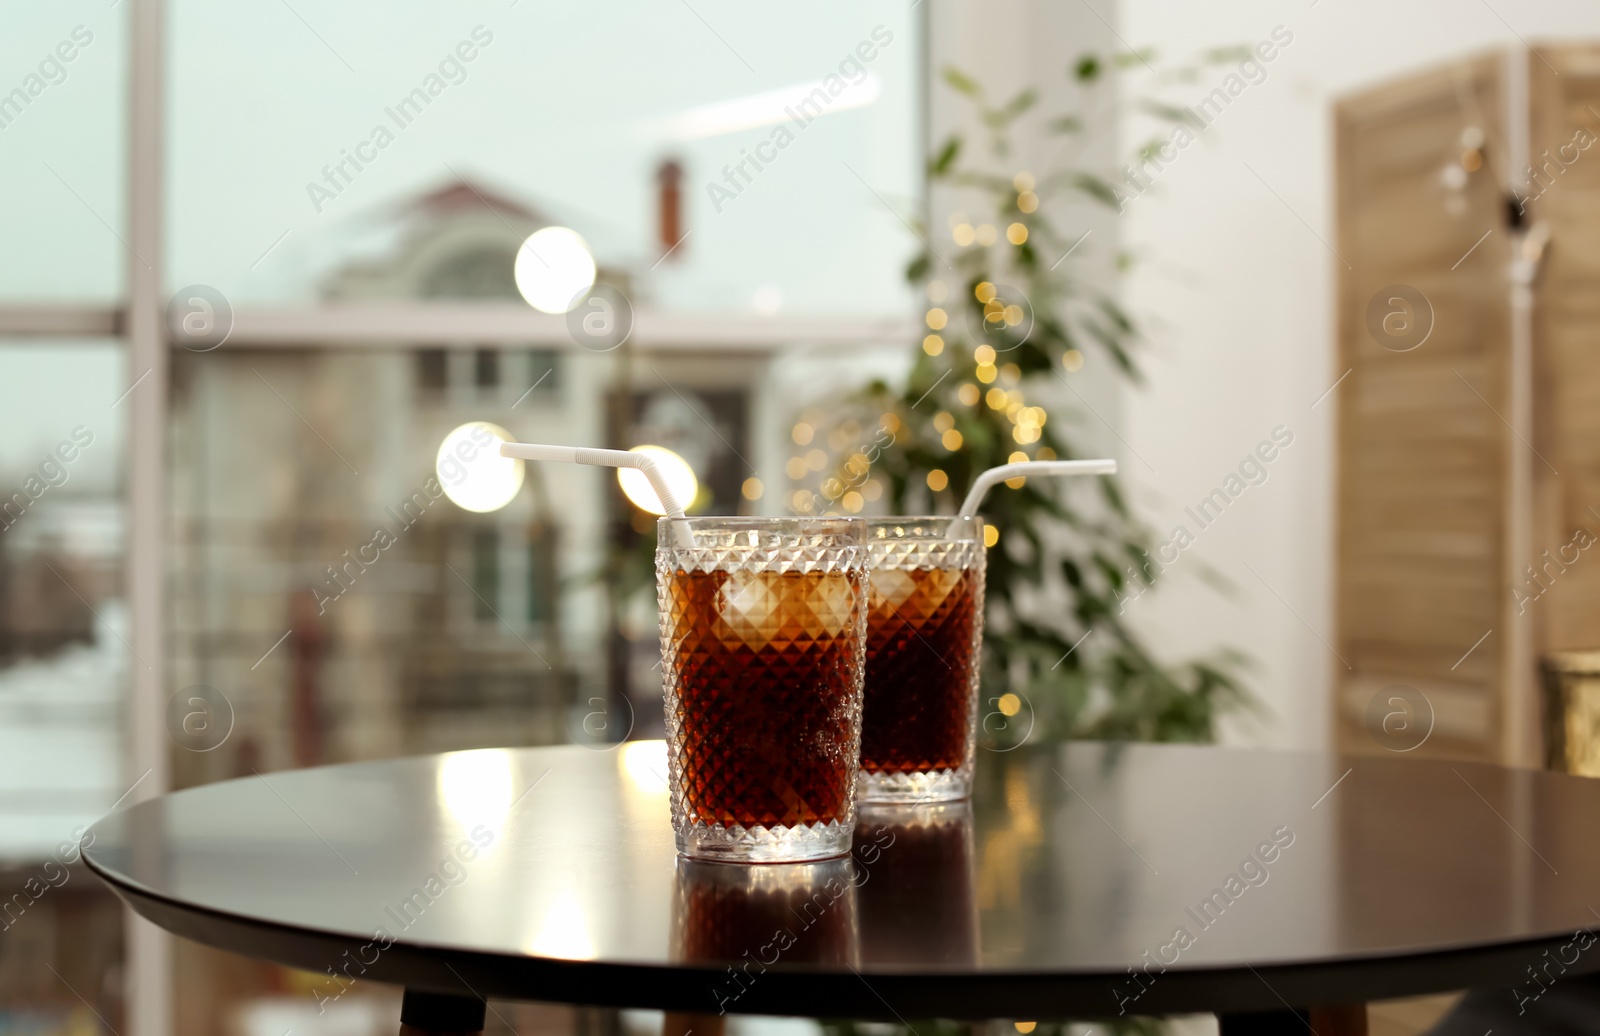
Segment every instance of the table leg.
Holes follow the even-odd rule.
[[[404,994],[401,1015],[400,1036],[481,1036],[485,1021],[485,1003],[474,998],[418,992],[408,988]]]
[[[1321,1036],[1368,1036],[1368,1018],[1365,1004],[1346,1005],[1324,1006],[1311,1008],[1309,1014],[1309,1022],[1312,1029]]]
[[[1363,1003],[1261,1013],[1219,1015],[1220,1036],[1298,1036],[1312,1032],[1317,1036],[1368,1036],[1366,1007]]]
[[[687,1036],[692,1033],[696,1036],[724,1036],[726,1016],[690,1013],[668,1012],[664,1015],[662,1036]]]
[[[1306,1033],[1310,1024],[1307,1011],[1286,1011],[1218,1015],[1220,1036],[1295,1036]],[[1319,1032],[1317,1036],[1327,1036]]]

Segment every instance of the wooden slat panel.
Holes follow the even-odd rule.
[[[1600,281],[1600,114],[1600,47],[1544,47],[1540,54],[1560,75],[1535,58],[1531,63],[1532,151],[1540,163],[1546,150],[1559,163],[1564,144],[1572,164],[1554,164],[1547,189],[1528,205],[1529,218],[1547,223],[1552,234],[1538,288],[1535,313],[1536,446],[1556,471],[1538,462],[1533,473],[1543,503],[1530,556],[1547,549],[1554,555],[1580,527],[1600,537],[1600,433],[1600,294],[1595,287]],[[1600,550],[1590,548],[1554,579],[1551,590],[1530,606],[1524,619],[1538,625],[1543,650],[1600,649]],[[1586,150],[1572,141],[1580,128],[1594,141]],[[1529,556],[1525,562],[1540,565],[1543,557]],[[1514,178],[1524,183],[1525,169]]]
[[[1492,636],[1462,661],[1463,653],[1499,622],[1503,608],[1506,464],[1508,392],[1509,302],[1503,275],[1509,247],[1496,164],[1505,169],[1500,62],[1484,57],[1346,98],[1336,108],[1339,251],[1351,268],[1339,273],[1339,372],[1353,370],[1339,392],[1337,647],[1354,671],[1339,670],[1339,747],[1355,752],[1372,748],[1356,702],[1374,685],[1398,681],[1449,689],[1453,709],[1474,718],[1424,746],[1418,754],[1493,757],[1501,645]],[[1366,323],[1368,301],[1391,283],[1418,288],[1431,301],[1435,326],[1423,346],[1395,353],[1373,340]],[[1489,160],[1451,202],[1440,172],[1460,155],[1462,130],[1472,124],[1485,132]]]

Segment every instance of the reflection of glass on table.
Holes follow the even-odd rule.
[[[662,1036],[722,1036],[726,1011],[732,1010],[768,967],[780,964],[858,965],[856,886],[864,876],[849,857],[816,862],[752,866],[678,858],[672,909],[672,959],[726,965],[726,969],[705,987],[705,1011],[666,1013]]]
[[[766,968],[780,964],[857,965],[857,887],[863,875],[849,858],[810,863],[746,866],[679,858],[677,865],[672,913],[672,953],[675,960],[727,964],[727,970],[707,988],[707,1012],[730,1010],[751,986],[757,984]]]
[[[859,871],[857,892],[863,962],[868,965],[919,964],[970,964],[976,960],[978,927],[975,891],[973,813],[969,802],[894,806],[865,804],[860,811],[853,855]]]

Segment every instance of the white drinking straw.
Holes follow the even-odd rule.
[[[1018,476],[1041,475],[1070,476],[1075,475],[1114,474],[1117,470],[1117,462],[1111,459],[1094,459],[1090,460],[1048,461],[1028,461],[997,466],[982,472],[974,482],[958,513],[965,517],[975,516],[979,505],[989,489],[999,483]]]
[[[673,493],[663,473],[652,457],[643,453],[628,451],[540,444],[502,442],[499,453],[504,457],[528,460],[562,462],[613,468],[634,468],[642,471],[654,490],[669,519],[673,519],[673,526],[680,546],[693,546],[692,535],[686,526],[677,524],[687,519],[685,512]]]

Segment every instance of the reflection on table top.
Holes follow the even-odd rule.
[[[827,1010],[883,1015],[886,999],[898,1014],[1027,1016],[1029,1006],[1103,1014],[1282,1006],[1278,995],[1367,999],[1487,981],[1515,982],[1540,951],[1599,919],[1600,782],[1475,765],[1174,746],[1077,744],[981,754],[972,805],[863,808],[851,860],[756,868],[675,860],[661,742],[636,742],[597,751],[579,747],[482,751],[280,773],[195,788],[135,806],[97,824],[87,861],[149,916],[185,935],[310,969],[491,995],[706,1010],[817,1012],[816,994],[845,997]]]

